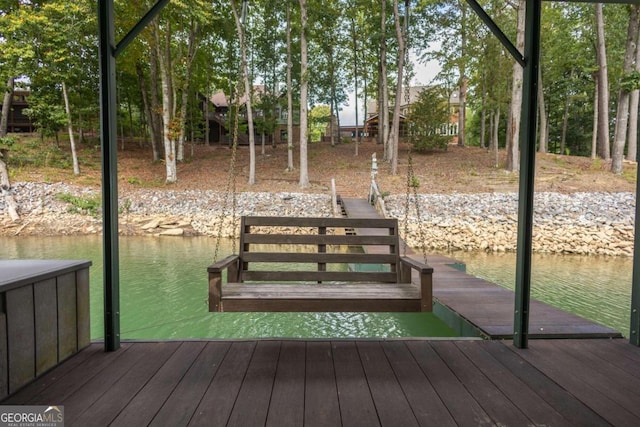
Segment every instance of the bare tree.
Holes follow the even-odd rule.
[[[640,89],[634,89],[630,95],[630,110],[628,130],[628,137],[627,160],[633,161],[637,161],[637,151],[638,129],[638,119],[640,95]],[[636,52],[635,71],[640,73],[640,28],[637,35],[636,48]]]
[[[287,65],[286,69],[287,87],[287,142],[288,156],[287,171],[291,172],[294,170],[293,155],[293,99],[292,76],[292,54],[291,47],[292,49],[291,26],[291,5],[289,1],[287,1],[287,24],[286,28],[287,44]]]
[[[597,43],[596,47],[598,63],[598,76],[597,80],[598,86],[598,147],[598,153],[600,157],[606,160],[610,159],[609,122],[609,98],[608,75],[604,29],[603,3],[595,3],[595,10],[597,33]]]
[[[67,126],[70,142],[72,157],[73,170],[75,175],[79,175],[80,173],[77,154],[74,134],[71,113],[69,98],[66,84],[63,80],[62,85],[62,89],[67,119]]]
[[[306,0],[299,0],[301,16],[301,33],[300,37],[301,53],[301,71],[300,94],[300,174],[299,187],[304,188],[309,186],[307,145],[308,145],[307,129],[308,91],[308,64],[307,31],[307,7]]]
[[[506,169],[511,172],[515,172],[519,170],[519,137],[522,101],[523,69],[518,62],[514,62],[513,68],[511,105],[510,107],[508,124],[507,159]],[[524,48],[525,13],[526,0],[517,0],[517,29],[516,46],[521,53]]]
[[[622,173],[623,167],[622,163],[627,134],[629,112],[630,90],[623,84],[621,84],[618,95],[618,99],[615,132],[612,157],[611,172],[619,174]],[[638,31],[640,14],[640,6],[636,5],[631,8],[626,43],[626,47],[623,64],[623,73],[627,75],[633,72],[635,68],[634,64],[636,55],[636,43]]]
[[[402,88],[405,57],[407,20],[405,15],[404,25],[401,23],[398,4],[398,0],[393,0],[394,17],[394,21],[398,46],[397,61],[397,78],[394,111],[392,121],[392,126],[389,139],[389,144],[391,167],[391,175],[397,175],[398,158],[400,113],[400,109],[402,100]]]
[[[241,73],[243,81],[246,101],[246,108],[248,125],[249,141],[249,148],[250,156],[248,185],[254,185],[256,181],[256,163],[255,146],[254,127],[252,109],[252,86],[250,82],[247,62],[247,58],[245,36],[245,28],[244,15],[247,11],[243,11],[243,18],[241,19],[235,0],[231,0],[231,4],[238,34],[239,38],[241,61]]]
[[[14,88],[14,78],[12,77],[7,80],[7,86],[4,93],[3,100],[2,114],[0,118],[0,137],[3,137],[7,135],[8,127],[8,123],[9,113],[11,106]]]

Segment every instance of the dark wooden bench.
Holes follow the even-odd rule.
[[[209,279],[209,311],[249,311],[372,312],[432,311],[432,268],[419,261],[401,255],[397,219],[306,218],[287,217],[242,217],[239,254],[231,255],[208,267]],[[415,284],[411,281],[412,270],[417,270]],[[228,282],[223,284],[223,273],[226,269]],[[359,229],[361,234],[354,233]]]

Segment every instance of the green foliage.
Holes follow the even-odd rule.
[[[439,87],[428,87],[420,93],[417,102],[413,105],[408,119],[409,127],[409,140],[417,151],[446,150],[449,142],[450,136],[442,134],[441,129],[443,125],[446,127],[450,118],[448,101],[446,95]]]
[[[7,149],[11,147],[16,143],[17,139],[15,136],[3,136],[5,137],[0,137],[0,149]]]
[[[66,113],[61,105],[56,105],[52,100],[51,96],[44,96],[40,97],[36,95],[29,97],[30,108],[24,110],[24,112],[31,120],[40,133],[51,138],[66,125],[67,121]]]
[[[635,71],[624,76],[623,75],[620,85],[622,89],[628,92],[635,90],[640,89],[640,71]]]
[[[93,216],[97,216],[101,205],[100,197],[80,197],[72,195],[68,193],[60,193],[56,195],[57,199],[64,202],[69,203],[68,212],[76,213],[85,214]]]
[[[309,134],[310,140],[316,142],[321,140],[321,137],[324,133],[328,124],[331,120],[331,111],[329,105],[315,105],[309,112]]]

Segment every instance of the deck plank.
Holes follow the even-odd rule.
[[[305,369],[306,347],[304,342],[298,341],[284,341],[282,345],[270,403],[266,427],[295,427],[303,424],[304,416]]]
[[[334,426],[341,425],[540,425],[569,426],[640,425],[638,388],[640,368],[636,361],[640,350],[618,340],[532,340],[529,349],[520,350],[500,341],[355,340],[345,341],[260,340],[228,342],[124,342],[120,350],[107,353],[101,351],[101,344],[94,344],[1,403],[48,405],[54,403],[65,405],[65,420],[68,425],[157,425],[169,426],[202,425]]]
[[[393,426],[397,425],[406,426],[418,426],[418,423],[410,407],[385,354],[379,342],[357,342],[358,350],[371,392],[377,409],[381,426]]]
[[[429,380],[448,409],[455,420],[460,425],[490,425],[493,423],[490,417],[466,389],[464,385],[459,380],[434,350],[430,343],[426,342],[411,341],[406,343],[425,375]]]
[[[94,343],[89,347],[81,351],[73,357],[66,360],[61,364],[57,366],[54,370],[49,371],[35,381],[24,387],[8,398],[2,403],[8,405],[20,402],[25,402],[26,399],[34,399],[48,388],[61,381],[67,380],[70,373],[84,363],[91,363],[95,360],[100,358],[102,351],[102,345],[98,343]],[[126,344],[121,353],[125,352]]]
[[[164,364],[178,349],[182,344],[178,342],[153,343],[148,352],[142,357],[138,358],[134,364],[106,389],[99,386],[100,392],[92,395],[75,393],[76,398],[72,406],[67,400],[64,404],[66,412],[67,407],[71,407],[70,411],[80,414],[74,421],[68,424],[72,426],[109,425],[114,419],[138,393],[154,376]],[[95,398],[99,393],[99,398]]]
[[[553,378],[558,384],[595,411],[607,421],[615,425],[640,425],[640,419],[617,402],[612,396],[593,386],[592,376],[594,372],[585,371],[575,363],[575,359],[568,357],[563,357],[557,352],[552,356],[541,349],[541,343],[532,342],[526,351],[519,351],[518,355],[549,377]],[[637,397],[634,397],[638,405]]]
[[[277,341],[261,341],[257,344],[236,401],[227,426],[236,426],[241,427],[253,425],[265,425],[267,417],[269,404],[276,372],[281,343]]]
[[[246,371],[257,342],[233,342],[203,397],[188,425],[193,426],[221,426],[226,425],[234,405]]]
[[[177,427],[186,426],[189,422],[231,345],[229,342],[209,342],[201,352],[165,402],[150,424],[152,426]]]
[[[162,406],[176,386],[189,369],[207,343],[201,342],[184,342],[158,371],[135,396],[112,422],[111,426],[121,426],[126,427],[134,425],[148,425]]]
[[[482,342],[482,346],[475,342],[459,341],[454,343],[458,348],[482,374],[496,386],[500,391],[506,397],[536,425],[565,425],[570,422],[562,416],[533,390],[487,352],[486,347],[494,344]]]
[[[380,425],[374,404],[355,342],[332,342],[332,349],[341,416],[343,425],[357,427],[369,427]]]
[[[573,425],[588,426],[604,426],[609,425],[605,420],[566,390],[557,384],[552,377],[547,376],[530,364],[523,361],[520,355],[521,351],[512,351],[510,344],[506,344],[496,341],[489,341],[482,347],[511,373],[525,384],[537,394]]]
[[[465,387],[496,424],[501,425],[527,425],[532,424],[530,420],[480,371],[476,368],[459,348],[451,341],[444,341],[440,342],[434,342],[432,346],[442,359]]]
[[[90,404],[102,394],[114,382],[127,372],[130,367],[140,358],[144,356],[151,349],[152,344],[141,346],[126,344],[121,351],[108,353],[104,352],[99,352],[86,363],[81,365],[40,393],[24,402],[30,404],[48,404],[48,402],[64,402],[65,408],[65,417],[68,413],[71,418],[79,415],[86,407],[82,406]],[[81,399],[85,401],[74,407],[74,401]]]
[[[640,379],[640,372],[637,368],[640,361],[640,350],[636,347],[632,346],[627,340],[595,340],[589,343],[588,351],[598,356],[603,360],[621,369],[626,373]]]
[[[304,425],[312,427],[319,426],[325,426],[330,427],[341,425],[341,420],[334,366],[330,342],[308,342],[306,348],[305,402]]]
[[[534,351],[544,353],[545,357],[566,361],[566,366],[571,369],[571,373],[580,373],[589,372],[589,375],[581,375],[584,383],[612,399],[618,404],[637,417],[640,425],[640,408],[636,394],[640,386],[640,379],[626,373],[608,362],[590,353],[588,345],[573,341],[574,346],[570,346],[570,341],[564,341],[553,345],[548,342],[541,342],[535,343]]]
[[[405,343],[400,341],[391,341],[382,344],[384,351],[399,382],[418,422],[422,426],[428,426],[437,425],[443,427],[457,425],[455,421],[442,401],[430,381],[427,379],[408,349]]]

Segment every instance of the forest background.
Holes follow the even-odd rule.
[[[222,89],[231,103],[249,93],[245,108],[250,136],[272,133],[277,109],[300,112],[300,135],[288,131],[287,157],[279,169],[296,175],[299,188],[310,187],[309,168],[324,166],[314,163],[307,150],[309,131],[330,121],[344,107],[349,91],[366,106],[371,99],[380,100],[382,123],[378,144],[391,176],[397,176],[405,147],[399,137],[399,111],[389,111],[390,106],[399,106],[413,71],[408,52],[415,51],[420,61],[437,60],[442,70],[433,82],[445,95],[423,100],[432,106],[444,103],[452,91],[460,90],[459,145],[484,147],[495,153],[490,165],[517,172],[522,71],[462,0],[435,1],[311,0],[286,1],[258,0],[251,2],[185,0],[173,1],[152,24],[118,59],[118,102],[120,142],[124,154],[128,147],[147,154],[146,168],[157,173],[161,162],[165,175],[145,182],[178,182],[178,164],[188,163],[199,152],[193,148],[205,139],[200,97]],[[596,159],[586,169],[607,169],[619,176],[624,173],[623,159],[636,160],[638,92],[640,85],[640,52],[638,48],[640,5],[543,2],[541,74],[538,151]],[[21,85],[30,90],[31,117],[43,138],[39,152],[60,150],[75,175],[81,175],[82,160],[77,151],[95,149],[99,110],[98,97],[97,24],[95,2],[88,0],[20,1],[0,1],[0,79],[4,84],[5,100]],[[490,0],[480,2],[511,39],[522,49],[525,0],[506,2]],[[28,153],[22,140],[6,133],[6,117],[0,123],[0,146],[16,155],[6,156],[14,178],[30,164],[38,166],[37,156]],[[117,41],[148,9],[152,3],[116,1]],[[248,148],[247,185],[252,186],[261,179],[256,167],[256,144],[252,137]],[[251,90],[257,82],[267,88],[260,97]],[[68,137],[51,149],[61,130],[67,130]],[[433,165],[445,173],[447,162]],[[228,160],[232,150],[217,152]],[[352,151],[359,152],[357,138]],[[425,117],[410,117],[417,123]],[[332,138],[331,145],[343,143]]]

